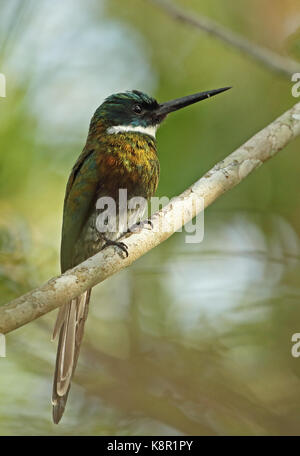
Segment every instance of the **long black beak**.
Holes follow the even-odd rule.
[[[198,93],[175,99],[164,103],[159,104],[159,106],[155,112],[156,116],[164,118],[168,114],[192,104],[196,103],[207,98],[209,98],[225,91],[232,87],[226,87],[222,88]]]

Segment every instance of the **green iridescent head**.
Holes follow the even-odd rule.
[[[108,133],[114,133],[124,131],[138,131],[147,133],[155,130],[158,126],[169,113],[175,111],[184,107],[215,95],[230,88],[229,86],[224,88],[198,93],[180,98],[167,102],[159,104],[155,99],[144,93],[137,90],[114,94],[105,99],[99,108],[95,112],[92,122],[100,120],[108,125]]]
[[[137,90],[114,94],[106,98],[105,100],[95,113],[95,116],[100,117],[106,121],[111,126],[123,125],[139,126],[147,127],[151,125],[155,125],[159,122],[155,116],[155,112],[159,105],[155,99]]]

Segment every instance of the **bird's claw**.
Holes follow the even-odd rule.
[[[153,224],[151,220],[149,219],[145,220],[143,220],[139,222],[138,222],[132,226],[129,230],[131,232],[138,232],[142,230],[145,226],[145,225],[149,225],[152,230],[153,228]]]
[[[108,240],[109,239],[105,239],[106,242],[105,247],[110,246],[115,246],[117,247],[125,253],[126,257],[126,259],[129,255],[128,251],[128,247],[124,242]]]
[[[153,224],[151,220],[149,219],[148,219],[144,221],[143,224],[144,225],[148,224],[151,228],[152,230],[153,228]]]

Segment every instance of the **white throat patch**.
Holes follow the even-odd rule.
[[[158,125],[145,127],[141,126],[123,125],[119,125],[117,126],[113,126],[108,128],[107,131],[108,134],[114,134],[124,132],[137,132],[149,135],[153,137],[154,139],[156,136],[156,131],[158,127]]]

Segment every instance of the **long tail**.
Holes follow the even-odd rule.
[[[84,331],[84,327],[88,312],[91,289],[90,289],[75,299],[61,307],[58,314],[53,333],[53,340],[59,332],[59,339],[57,351],[56,362],[53,385],[52,401],[53,409],[53,419],[54,423],[58,424],[63,414],[71,385],[71,381],[76,367]]]

